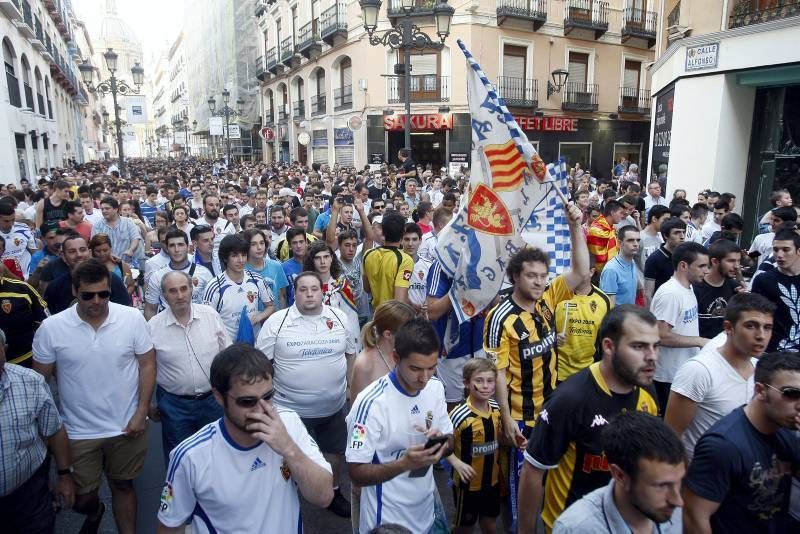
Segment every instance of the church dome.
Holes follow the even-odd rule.
[[[100,39],[106,43],[115,43],[124,42],[134,44],[138,44],[139,40],[128,23],[118,15],[115,0],[106,0],[106,12],[102,20],[100,28]]]

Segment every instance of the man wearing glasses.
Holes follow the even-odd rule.
[[[800,426],[800,360],[795,352],[777,352],[762,356],[757,363],[754,376],[755,394],[747,405],[736,409],[713,425],[697,443],[683,487],[684,508],[683,521],[686,532],[708,533],[715,532],[797,532],[797,523],[789,514],[792,479],[800,474],[800,441],[797,431]]]
[[[63,418],[69,439],[76,490],[74,510],[87,516],[81,532],[96,532],[106,508],[98,497],[101,475],[105,472],[111,491],[115,518],[119,532],[136,532],[137,501],[133,481],[142,470],[147,448],[147,416],[156,378],[155,356],[147,325],[141,313],[135,308],[109,303],[111,292],[109,270],[95,258],[79,264],[72,274],[73,291],[78,304],[45,320],[37,331],[33,343],[34,369],[49,379],[55,369]]]
[[[183,533],[187,521],[191,520],[194,532],[302,532],[298,492],[313,505],[325,507],[332,501],[331,470],[297,414],[290,409],[273,407],[273,364],[262,352],[246,345],[237,344],[225,349],[215,357],[210,370],[210,380],[214,398],[223,407],[224,418],[207,425],[176,448],[171,456],[158,514],[158,534]]]

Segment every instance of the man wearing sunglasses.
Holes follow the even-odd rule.
[[[87,259],[72,272],[73,291],[78,300],[76,305],[45,320],[35,334],[33,346],[34,369],[49,379],[55,369],[63,418],[69,439],[76,490],[75,510],[87,516],[81,532],[96,532],[106,508],[98,496],[102,473],[108,479],[118,531],[127,533],[136,532],[137,500],[133,482],[142,470],[147,449],[147,416],[156,378],[155,356],[148,328],[141,313],[135,308],[109,303],[111,275],[105,265],[94,259]]]
[[[760,357],[755,370],[755,394],[748,404],[735,410],[715,423],[698,441],[684,484],[683,490],[685,531],[694,533],[729,532],[748,532],[771,533],[798,532],[797,523],[789,514],[792,477],[800,476],[800,440],[796,431],[800,428],[800,360],[796,353],[778,352]]]
[[[313,505],[326,507],[333,497],[330,468],[296,413],[284,407],[277,408],[271,403],[274,392],[272,363],[262,352],[246,345],[237,344],[225,349],[215,357],[209,372],[214,398],[223,407],[224,418],[207,425],[172,451],[158,514],[158,534],[183,533],[186,522],[191,520],[194,532],[218,531],[223,532],[302,532],[298,492]]]

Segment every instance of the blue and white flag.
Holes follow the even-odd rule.
[[[467,89],[472,131],[471,178],[468,198],[452,221],[439,234],[436,254],[443,271],[454,281],[449,295],[461,323],[485,310],[499,292],[504,280],[506,263],[511,256],[526,245],[520,234],[534,210],[547,196],[553,176],[548,175],[545,164],[520,128],[493,86],[460,39],[458,43],[468,62],[467,77]]]

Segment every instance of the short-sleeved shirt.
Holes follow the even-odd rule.
[[[695,415],[681,437],[686,449],[688,457],[692,457],[695,445],[701,436],[718,420],[749,401],[754,393],[754,378],[752,374],[746,379],[741,376],[716,349],[706,351],[702,351],[690,359],[679,368],[672,382],[671,390],[693,401],[698,406]]]
[[[259,311],[259,303],[264,306],[271,304],[275,299],[259,274],[245,269],[242,282],[235,282],[224,272],[207,283],[204,301],[218,312],[231,337],[235,341],[238,337],[239,325],[243,308],[246,308],[246,314]],[[253,327],[254,333],[257,338],[261,326],[260,324]]]
[[[682,286],[675,278],[671,278],[656,291],[652,301],[651,310],[656,319],[665,322],[671,326],[674,334],[685,336],[699,336],[699,324],[697,300],[691,288]],[[696,347],[688,347],[682,348],[661,346],[656,367],[655,380],[665,383],[671,383],[675,374],[680,366],[700,350]]]
[[[164,277],[171,272],[178,271],[188,274],[192,280],[192,302],[202,304],[207,284],[214,278],[212,274],[207,268],[192,262],[187,262],[185,267],[178,269],[174,269],[170,263],[163,267],[152,273],[148,280],[145,295],[145,301],[149,304],[159,304],[159,312],[167,307],[167,303],[161,291],[161,282]]]
[[[454,359],[464,357],[472,357],[480,353],[483,348],[484,325],[486,318],[486,313],[482,312],[461,323],[455,311],[451,308],[449,312],[432,323],[441,341],[441,358]],[[428,296],[435,298],[441,298],[448,294],[452,286],[452,279],[442,270],[439,262],[435,261],[429,270],[427,282]]]
[[[411,395],[402,388],[394,370],[370,384],[357,396],[347,417],[347,435],[346,462],[352,464],[390,463],[399,458],[409,447],[426,443],[425,429],[435,429],[444,434],[452,433],[453,427],[447,412],[443,385],[436,377],[432,377],[423,389],[415,395]],[[365,533],[381,523],[397,523],[415,532],[428,532],[434,521],[434,503],[435,483],[432,469],[428,468],[421,476],[411,476],[411,472],[404,472],[382,484],[363,487],[361,493],[360,532]]]
[[[710,339],[723,331],[723,323],[728,301],[736,294],[739,283],[734,280],[726,278],[720,287],[712,286],[704,280],[692,285],[698,303],[699,325],[699,336]]]
[[[5,250],[2,255],[2,259],[13,259],[18,263],[22,272],[26,274],[29,272],[29,268],[32,253],[37,251],[36,241],[29,227],[22,223],[14,222],[9,232],[4,232],[0,231],[0,235],[5,241]]]
[[[625,304],[634,304],[636,300],[636,296],[638,287],[638,272],[635,260],[627,261],[620,255],[617,255],[607,263],[600,276],[600,289],[607,295],[614,296],[616,305]]]
[[[592,285],[590,292],[586,295],[576,294],[572,298],[561,303],[555,308],[556,326],[557,332],[565,334],[566,340],[564,345],[555,347],[558,357],[558,380],[562,381],[581,369],[593,363],[596,350],[595,343],[601,322],[611,308],[610,299],[599,289]],[[607,272],[608,266],[603,272]]]
[[[40,277],[40,281],[49,283],[63,275],[70,273],[70,269],[62,257],[58,257],[48,262],[41,271]]]
[[[666,282],[671,278],[674,273],[674,268],[672,262],[672,254],[662,245],[653,253],[649,256],[645,264],[644,277],[655,282],[654,289],[654,293]]]
[[[153,348],[148,327],[141,312],[135,308],[109,303],[108,317],[97,330],[80,318],[74,306],[45,320],[35,334],[33,348],[34,362],[55,365],[62,414],[69,439],[98,439],[120,435],[136,411],[139,399],[139,367],[137,355],[143,355]]]
[[[247,269],[261,275],[267,285],[272,292],[275,299],[275,308],[279,309],[279,301],[278,299],[279,291],[289,285],[288,280],[282,268],[281,263],[270,258],[265,258],[264,263],[264,268],[260,270],[255,268],[248,263],[246,266]]]
[[[0,277],[0,328],[5,334],[8,347],[6,351],[6,359],[11,363],[24,363],[29,367],[34,333],[44,319],[49,315],[46,303],[35,289],[25,282],[12,278]]]
[[[484,348],[488,356],[496,360],[497,369],[506,369],[508,401],[512,418],[529,426],[533,425],[545,401],[555,389],[557,377],[557,360],[554,350],[556,344],[555,307],[574,296],[563,274],[554,279],[534,306],[534,313],[529,312],[514,301],[512,293],[490,311],[487,317],[484,330]]]
[[[556,518],[569,506],[584,495],[607,484],[611,478],[601,441],[602,431],[616,415],[626,410],[638,410],[654,415],[659,414],[655,391],[651,386],[644,388],[636,386],[630,393],[620,394],[612,392],[601,374],[599,361],[573,375],[558,387],[541,411],[531,434],[524,459],[539,469],[549,470],[546,481],[542,518],[546,526],[551,529]]]
[[[798,524],[789,516],[789,507],[793,473],[800,467],[800,441],[796,432],[787,428],[780,428],[772,435],[760,433],[748,419],[742,407],[738,408],[715,423],[698,441],[684,481],[685,486],[699,497],[720,504],[719,509],[710,517],[711,528],[716,533],[727,533],[754,532],[771,534],[798,532]]]
[[[800,275],[791,276],[781,272],[779,268],[773,268],[754,277],[751,291],[762,295],[777,305],[774,317],[773,332],[769,342],[766,353],[778,350],[783,351],[800,351],[800,329],[795,321],[800,309]],[[762,268],[766,267],[762,263]]]
[[[92,226],[92,236],[100,234],[106,234],[110,239],[112,252],[115,256],[120,257],[130,248],[131,244],[134,239],[141,239],[141,234],[139,229],[131,219],[123,217],[118,217],[117,221],[112,225],[104,218]]]
[[[303,270],[302,264],[295,258],[290,258],[282,263],[282,269],[288,284],[286,299],[287,303],[287,306],[291,306],[294,302],[294,282],[296,278]]]
[[[426,284],[431,264],[429,260],[420,257],[414,265],[409,283],[408,296],[410,303],[421,307],[425,302],[427,298],[427,289]]]
[[[234,442],[226,429],[224,420],[220,419],[207,425],[183,442],[171,452],[165,485],[162,491],[158,515],[159,521],[167,527],[181,527],[191,521],[193,533],[206,534],[213,532],[251,533],[268,531],[278,533],[304,532],[297,489],[297,481],[283,458],[264,442],[247,449]],[[290,438],[313,463],[330,473],[333,472],[297,414],[285,408],[279,408],[278,413]]]
[[[364,273],[369,282],[373,308],[377,308],[383,302],[394,299],[395,287],[408,288],[414,267],[414,262],[411,257],[397,247],[385,245],[368,250],[364,256]]]
[[[501,413],[497,404],[493,399],[489,399],[489,412],[484,412],[474,407],[468,398],[449,413],[454,429],[454,453],[456,457],[473,468],[476,474],[469,481],[463,480],[455,469],[451,470],[454,487],[476,492],[489,489],[499,484],[501,475],[500,460],[500,441],[502,434],[502,424]]]
[[[659,232],[652,234],[643,230],[640,234],[641,239],[639,251],[636,257],[637,265],[641,271],[644,271],[646,261],[653,252],[657,251],[659,247],[663,244],[663,238]]]

